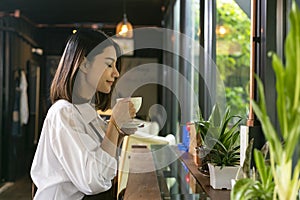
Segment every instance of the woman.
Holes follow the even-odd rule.
[[[112,185],[112,179],[115,177],[117,168],[116,154],[117,146],[124,136],[124,134],[119,128],[125,123],[135,116],[135,110],[132,103],[127,99],[117,103],[113,108],[112,115],[108,124],[100,118],[96,111],[98,109],[105,110],[110,107],[110,102],[111,92],[116,80],[120,76],[117,67],[120,54],[120,48],[107,36],[101,32],[90,30],[80,30],[71,36],[67,43],[51,86],[50,97],[53,104],[50,108],[45,119],[37,148],[31,168],[31,176],[33,181],[37,188],[34,198],[43,200],[47,199],[70,200],[83,199],[85,195],[92,195],[104,192],[110,189]]]

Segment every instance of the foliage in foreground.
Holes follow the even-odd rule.
[[[274,181],[274,186],[272,198],[274,199],[287,200],[296,200],[300,187],[300,161],[299,157],[293,169],[292,158],[300,138],[300,12],[294,0],[293,0],[292,7],[289,17],[291,27],[285,42],[286,65],[285,67],[276,54],[272,54],[272,63],[276,78],[277,106],[278,120],[280,124],[280,133],[277,133],[268,116],[267,112],[263,85],[260,79],[257,78],[260,99],[259,103],[253,102],[253,108],[262,125],[263,132],[269,144],[270,150],[270,170],[265,166],[263,166],[260,155],[256,152],[256,157],[255,162],[258,169],[261,168],[262,172],[260,174],[263,183]],[[256,190],[257,193],[263,191],[261,187],[246,187],[245,185],[249,184],[253,185],[254,183],[246,179],[241,179],[237,184],[231,194],[232,199],[247,199],[245,195],[253,192]],[[258,199],[269,199],[272,197],[268,196],[264,198],[255,198]],[[243,181],[245,189],[241,186]]]

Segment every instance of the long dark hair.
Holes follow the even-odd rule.
[[[94,30],[86,29],[82,29],[71,35],[68,40],[51,85],[50,92],[50,98],[52,103],[60,99],[64,99],[70,102],[74,103],[72,99],[73,88],[76,76],[80,65],[86,56],[90,53],[96,54],[101,52],[105,48],[109,46],[113,46],[115,48],[117,57],[118,58],[116,64],[118,71],[120,71],[120,61],[121,51],[119,46],[108,36],[103,32]],[[111,92],[113,91],[114,85],[113,85],[110,93],[106,94],[101,92],[96,92],[93,101],[95,104],[96,109],[99,109],[104,111],[110,108]],[[101,43],[101,49],[97,48],[97,52],[92,52],[99,43]]]

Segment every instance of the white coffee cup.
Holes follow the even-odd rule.
[[[128,97],[130,100],[134,105],[134,107],[136,111],[136,113],[140,110],[142,103],[142,97]],[[117,100],[117,102],[125,98],[117,98],[116,102]]]

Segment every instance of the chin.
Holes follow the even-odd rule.
[[[99,88],[98,86],[98,91],[103,93],[108,94],[110,93],[112,89],[111,85],[107,84],[105,84],[101,85]]]
[[[103,90],[100,90],[100,92],[107,94],[109,94],[111,92],[111,88],[107,89],[109,88],[107,88]]]

